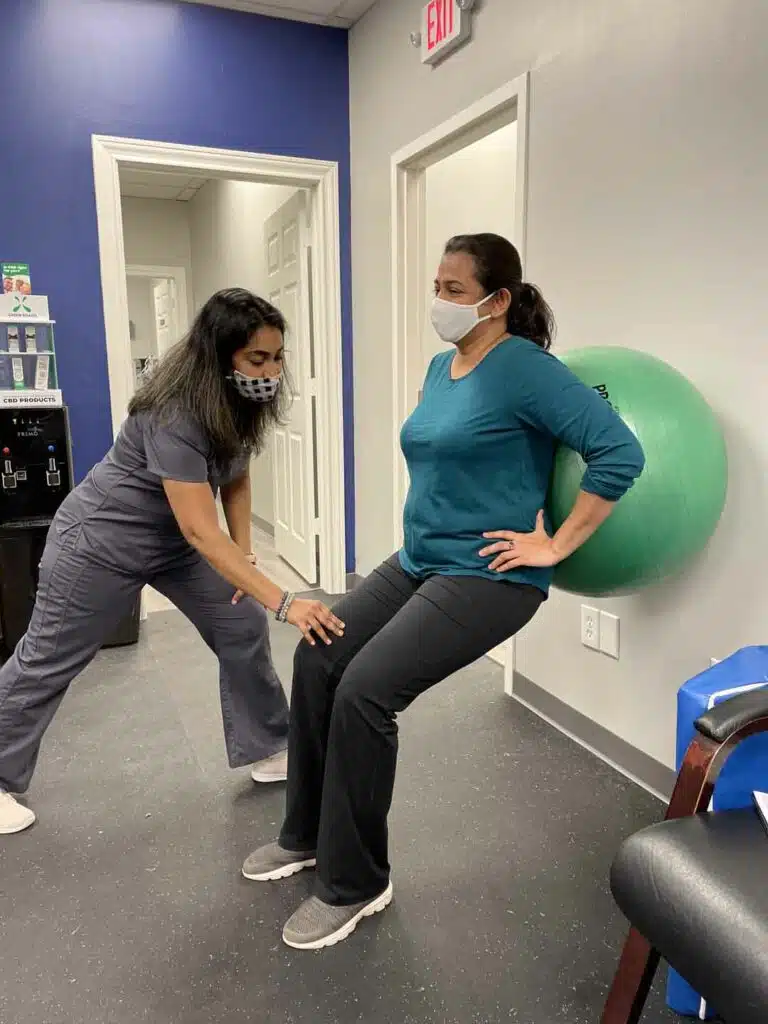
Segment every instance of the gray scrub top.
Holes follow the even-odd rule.
[[[224,465],[217,463],[211,443],[199,424],[190,416],[181,412],[161,417],[155,413],[142,412],[128,417],[123,424],[113,447],[69,497],[80,502],[89,516],[101,520],[148,528],[168,536],[178,537],[179,531],[163,487],[163,479],[193,483],[208,483],[215,495],[220,487],[243,475],[248,465],[251,451],[244,449],[241,455]]]

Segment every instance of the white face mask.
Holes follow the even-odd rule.
[[[473,305],[465,305],[435,297],[432,304],[431,313],[431,322],[438,336],[446,343],[458,344],[462,340],[479,324],[490,319],[492,315],[479,316],[478,311],[480,306],[489,301],[497,293],[495,292]]]
[[[228,378],[241,396],[256,402],[265,403],[272,401],[276,396],[281,380],[281,376],[270,378],[251,377],[236,370]]]

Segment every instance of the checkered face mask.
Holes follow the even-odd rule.
[[[228,378],[241,396],[256,402],[265,403],[272,401],[276,396],[281,380],[281,376],[268,378],[250,377],[235,369]]]

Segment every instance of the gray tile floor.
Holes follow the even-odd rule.
[[[221,737],[214,661],[182,618],[172,612],[152,614],[136,647],[104,652],[72,689],[48,735],[30,798],[41,819],[33,829],[0,844],[0,917],[2,921],[0,1015],[1,1024],[246,1024],[385,1024],[596,1024],[624,929],[606,888],[609,860],[623,836],[659,817],[658,803],[501,694],[500,669],[486,660],[448,681],[418,702],[401,720],[401,762],[391,828],[396,900],[386,913],[366,923],[349,941],[322,953],[295,953],[279,943],[280,926],[311,886],[310,874],[265,887],[246,882],[238,873],[249,848],[275,836],[281,814],[282,790],[253,786],[246,771],[228,771]],[[290,627],[274,625],[274,651],[278,667],[286,679],[296,635]],[[672,1020],[657,991],[644,1020],[656,1024]]]

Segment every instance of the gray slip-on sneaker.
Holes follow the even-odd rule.
[[[252,765],[251,776],[254,782],[267,784],[287,781],[287,751],[283,750]]]
[[[288,921],[283,930],[283,940],[291,948],[306,950],[318,950],[335,944],[349,937],[362,919],[382,911],[390,904],[393,896],[393,887],[391,881],[386,890],[378,896],[369,901],[348,906],[334,906],[325,903],[315,896],[305,901]]]
[[[272,881],[286,878],[306,868],[315,867],[315,852],[298,852],[284,850],[276,841],[256,850],[245,860],[242,870],[244,877],[250,880],[261,881]]]
[[[0,790],[0,835],[9,835],[23,831],[30,827],[36,820],[35,813],[17,801],[10,793]]]

